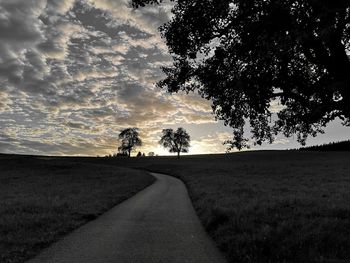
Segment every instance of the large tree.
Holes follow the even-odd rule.
[[[286,136],[297,134],[298,141],[304,144],[308,135],[316,136],[328,123],[338,117],[344,125],[350,126],[350,0],[173,0],[173,19],[160,29],[174,60],[173,67],[162,68],[167,77],[157,84],[171,92],[197,90],[203,97],[212,101],[213,109],[217,117],[233,128],[234,140],[230,141],[231,145],[240,148],[245,145],[244,128],[247,121],[251,127],[252,137],[256,143],[260,144],[264,141],[272,142],[275,135],[281,132]],[[135,7],[151,4],[159,4],[163,0],[132,0]],[[275,117],[271,112],[271,103],[279,103],[281,109]]]
[[[130,158],[130,156],[132,151],[136,149],[135,148],[142,145],[142,142],[139,136],[138,128],[127,128],[123,130],[122,130],[119,135],[119,140],[121,141],[121,145],[118,148],[119,152],[126,153],[127,153]]]
[[[168,149],[170,153],[177,153],[177,157],[179,157],[181,152],[182,153],[186,153],[189,151],[190,143],[190,136],[186,131],[186,130],[180,127],[175,131],[172,129],[163,129],[162,132],[162,136],[159,142],[163,147]]]

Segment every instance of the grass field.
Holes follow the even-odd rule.
[[[96,217],[113,206],[130,197],[154,181],[153,177],[144,172],[101,164],[95,164],[87,162],[82,163],[77,159],[62,159],[25,157],[0,155],[0,263],[16,263],[23,262],[64,235]]]
[[[38,251],[59,236],[73,229],[150,183],[150,178],[141,173],[133,172],[119,167],[134,168],[161,172],[179,177],[186,183],[195,208],[208,233],[231,262],[350,262],[350,152],[261,151],[220,155],[184,156],[179,159],[170,157],[122,158],[68,158],[48,160],[17,159],[12,161],[0,159],[1,165],[7,169],[5,175],[1,172],[1,199],[7,208],[1,207],[0,232],[1,238],[1,251],[8,251],[6,258],[14,260],[0,262],[20,262],[14,256],[16,252],[28,256],[26,249],[31,248],[30,253]],[[46,234],[41,240],[36,235],[37,229]],[[121,187],[122,182],[126,183],[127,188]],[[123,193],[128,188],[133,190]],[[126,172],[132,176],[125,176]]]
[[[135,158],[128,160],[107,160],[117,165],[122,165],[166,173],[179,177],[186,183],[196,210],[207,231],[216,242],[218,246],[226,255],[230,262],[350,262],[350,152],[309,152],[287,151],[267,151],[265,152],[247,152],[224,155],[193,156],[183,157],[178,160],[170,157],[146,158]]]

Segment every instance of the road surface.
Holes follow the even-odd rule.
[[[78,229],[44,251],[34,259],[27,262],[31,263],[132,263],[208,263],[222,263],[226,262],[220,253],[204,231],[193,208],[184,184],[178,179],[166,175],[151,173],[157,178],[156,182],[131,198],[118,205],[95,220]]]

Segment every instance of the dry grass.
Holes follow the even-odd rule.
[[[266,152],[248,152],[228,155],[196,156],[183,157],[179,160],[167,157],[161,158],[141,158],[122,162],[118,160],[112,161],[119,165],[124,165],[171,174],[180,178],[187,184],[192,200],[201,220],[210,235],[216,242],[218,246],[227,256],[230,262],[350,262],[350,152],[326,152],[268,151]]]
[[[0,263],[12,263],[23,262],[67,233],[77,228],[83,224],[93,219],[113,206],[130,197],[137,192],[153,182],[154,178],[144,172],[100,164],[80,163],[78,159],[63,159],[41,158],[0,155]]]

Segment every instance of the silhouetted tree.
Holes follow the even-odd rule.
[[[186,154],[189,150],[190,144],[190,137],[186,130],[180,127],[174,133],[173,129],[163,129],[162,132],[162,136],[159,142],[163,147],[168,149],[170,153],[177,153],[178,158],[179,157],[181,152]]]
[[[121,140],[121,146],[117,148],[119,152],[127,152],[128,156],[130,157],[132,151],[137,147],[142,145],[142,142],[139,136],[138,128],[128,128],[123,130],[122,130],[119,135],[119,140]]]
[[[343,125],[350,126],[350,0],[265,0],[173,0],[174,4],[172,11],[174,15],[171,21],[160,28],[161,32],[174,59],[173,67],[162,68],[167,77],[157,84],[171,92],[198,90],[203,97],[211,100],[217,117],[233,128],[234,140],[227,142],[239,149],[246,144],[243,128],[247,120],[252,128],[252,137],[258,145],[265,141],[272,143],[275,134],[281,132],[288,137],[295,133],[299,142],[304,145],[308,135],[316,136],[332,120],[338,117],[343,121]],[[161,0],[132,0],[135,7],[163,2]],[[271,102],[280,103],[281,109],[272,123]]]
[[[116,156],[117,157],[128,157],[128,153],[126,151],[122,152],[124,151],[121,151],[117,153]]]
[[[143,154],[139,151],[137,154],[137,157],[141,157],[142,155]]]

